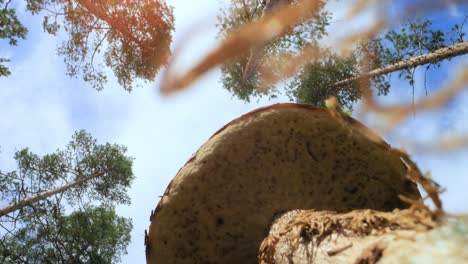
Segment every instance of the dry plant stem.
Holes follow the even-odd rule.
[[[410,156],[403,151],[394,148],[390,148],[390,152],[392,152],[401,158],[404,163],[408,166],[407,173],[408,178],[413,181],[421,185],[421,186],[427,193],[429,197],[433,202],[436,208],[434,212],[431,212],[429,208],[424,204],[424,198],[417,200],[413,200],[402,195],[399,195],[400,199],[410,204],[417,209],[422,209],[432,213],[434,218],[438,218],[443,212],[442,202],[440,199],[439,194],[441,191],[439,187],[435,182],[424,176],[415,162],[411,160]],[[343,118],[339,111],[339,105],[335,97],[332,97],[327,100],[329,110],[331,111],[333,117],[339,121]],[[375,141],[375,137],[367,133],[364,133],[369,139]]]
[[[246,52],[246,50],[263,45],[275,37],[280,35],[292,25],[296,24],[301,19],[318,10],[319,6],[317,1],[309,0],[303,0],[296,5],[285,7],[273,12],[256,22],[253,22],[239,29],[237,33],[230,36],[217,48],[210,53],[199,63],[179,78],[176,76],[169,76],[172,70],[170,65],[163,77],[161,92],[166,95],[183,89],[209,70],[226,61]]]
[[[355,46],[358,43],[364,40],[368,40],[374,38],[377,34],[381,32],[382,28],[384,28],[384,26],[388,25],[386,21],[382,18],[379,18],[370,28],[362,32],[356,33],[335,41],[337,47],[340,51],[345,53]],[[333,83],[330,87],[335,87]]]
[[[410,149],[414,151],[426,153],[431,152],[449,152],[454,151],[461,150],[467,146],[468,146],[468,135],[459,133],[461,134],[450,133],[449,135],[445,135],[441,136],[437,142],[427,143],[417,142],[413,139],[408,138],[404,137],[397,137],[395,140],[402,143],[399,145],[404,145],[408,149]]]
[[[431,212],[429,208],[423,203],[424,199],[416,200],[412,200],[408,198],[401,195],[399,197],[404,201],[410,204],[417,209],[421,209],[425,210],[429,212],[433,215],[434,219],[438,218],[443,212],[442,202],[440,199],[439,194],[441,191],[439,187],[435,182],[424,176],[415,162],[411,160],[410,156],[406,153],[400,150],[394,148],[390,148],[390,151],[394,153],[400,157],[404,163],[408,166],[407,173],[408,178],[413,181],[421,185],[421,186],[427,193],[429,197],[433,202],[436,208],[434,212]],[[330,103],[329,109],[332,111],[332,116],[339,121],[343,118],[337,109],[340,109],[336,98],[332,97],[328,100]],[[371,140],[375,141],[375,137],[365,132],[365,135]]]
[[[411,204],[410,210],[414,211],[421,210],[425,211],[426,212],[431,212],[430,208],[424,203],[426,199],[430,197],[429,196],[416,200],[410,198],[403,195],[399,195],[399,198],[403,201],[409,204]]]
[[[243,80],[246,81],[254,75],[258,68],[258,66],[263,55],[262,54],[265,47],[264,45],[257,47],[253,47],[250,51],[250,55],[246,64],[243,74]],[[266,16],[274,11],[285,7],[289,4],[290,0],[268,0],[264,8],[262,16]],[[245,1],[244,3],[243,1],[244,9],[246,9]]]
[[[442,137],[440,141],[435,144],[430,145],[426,144],[420,144],[416,146],[417,148],[422,150],[423,151],[448,151],[459,150],[468,145],[468,135],[457,135],[453,134],[448,137]]]
[[[320,50],[318,46],[312,45],[307,45],[302,51],[300,55],[296,57],[285,63],[281,76],[277,76],[270,74],[271,69],[267,67],[264,67],[261,69],[262,73],[262,83],[267,85],[271,85],[283,79],[289,78],[295,74],[298,68],[310,61],[318,58]]]
[[[415,112],[434,109],[438,109],[448,103],[448,101],[467,87],[468,79],[468,67],[464,64],[458,68],[458,71],[452,81],[439,89],[437,93],[413,104],[382,105],[376,102],[370,91],[369,79],[364,77],[360,79],[360,87],[363,92],[364,102],[362,112],[360,115],[370,112],[374,112],[381,115],[386,119],[385,130],[380,132],[388,133],[409,116]]]
[[[458,214],[450,213],[446,213],[445,216],[447,216],[449,218],[464,219],[468,219],[468,214]]]
[[[346,19],[349,20],[357,16],[361,13],[365,11],[365,9],[369,7],[372,4],[376,2],[381,4],[386,1],[378,0],[355,0],[350,9],[347,10],[346,15]]]
[[[401,157],[403,161],[407,164],[408,168],[407,174],[410,179],[415,182],[421,185],[421,186],[426,192],[430,198],[433,202],[436,208],[435,211],[431,212],[434,218],[440,217],[443,213],[442,202],[439,197],[440,189],[436,183],[426,177],[424,177],[419,168],[414,161],[412,161],[408,154],[400,150],[394,149],[396,148],[391,148],[391,151],[394,152]],[[422,205],[423,209],[428,210],[428,207],[424,205],[422,198],[419,205]],[[404,197],[400,196],[404,201]]]
[[[282,74],[278,76],[273,76],[268,72],[273,72],[271,68],[267,66],[262,68],[262,83],[268,86],[276,83],[282,79],[285,79],[294,75],[298,69],[307,63],[314,60],[318,59],[320,52],[320,48],[314,45],[307,45],[302,51],[299,56],[297,56],[288,62],[286,64],[283,68]],[[382,21],[378,21],[373,27],[366,31],[362,33],[356,34],[337,42],[341,43],[338,48],[344,51],[354,44],[360,40],[370,38],[379,32],[385,23]]]
[[[354,244],[350,243],[346,245],[336,249],[328,251],[327,253],[330,257],[331,256],[335,255],[347,249],[352,247],[352,245]]]
[[[433,96],[427,98],[418,102],[413,105],[404,104],[404,105],[383,106],[375,104],[371,104],[371,110],[378,112],[403,112],[408,113],[414,111],[419,111],[424,110],[435,109],[439,108],[447,103],[452,98],[458,93],[467,87],[468,79],[468,68],[465,64],[459,68],[458,72],[453,80],[449,84],[442,88]]]

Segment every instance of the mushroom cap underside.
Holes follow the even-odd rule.
[[[406,178],[406,167],[398,156],[391,152],[389,146],[358,121],[348,117],[336,118],[328,110],[301,104],[279,104],[255,110],[234,120],[213,135],[180,170],[168,186],[156,209],[152,220],[146,245],[147,263],[256,263],[259,244],[267,234],[275,216],[293,209],[333,210],[339,212],[346,212],[356,209],[369,209],[385,211],[408,207],[398,198],[399,194],[415,199],[420,197],[416,185]]]

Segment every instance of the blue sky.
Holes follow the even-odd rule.
[[[40,154],[50,153],[64,146],[76,130],[85,129],[100,141],[122,144],[128,147],[130,155],[135,158],[134,171],[136,178],[130,191],[133,205],[119,207],[118,211],[123,216],[133,218],[132,242],[128,249],[128,255],[124,256],[123,263],[144,263],[143,233],[149,225],[149,215],[170,180],[191,155],[218,129],[226,123],[244,113],[264,105],[287,101],[285,96],[270,101],[263,99],[247,103],[236,99],[221,87],[219,70],[213,70],[184,92],[170,97],[163,97],[157,92],[158,80],[128,94],[112,79],[102,92],[97,92],[79,79],[71,79],[66,76],[63,61],[55,52],[57,39],[42,32],[41,17],[20,13],[20,18],[30,31],[27,40],[21,41],[18,47],[10,47],[1,41],[0,57],[11,57],[12,76],[0,79],[0,111],[2,118],[0,125],[0,166],[2,170],[14,169],[13,153],[24,147],[29,147],[34,152]],[[220,2],[213,0],[199,0],[195,1],[176,0],[168,2],[175,7],[176,31],[173,44],[183,48],[178,64],[183,68],[190,66],[216,44],[215,36],[217,31],[214,26]],[[464,151],[448,154],[428,154],[408,150],[424,171],[431,171],[434,178],[448,190],[442,197],[447,209],[452,212],[468,212],[468,195],[465,190],[468,185],[468,152]],[[386,135],[386,139],[396,146],[401,146],[399,140],[402,136],[430,141],[442,133],[455,130],[468,132],[468,93],[464,92],[440,113],[418,113],[402,125],[397,134]],[[411,91],[406,84],[395,80],[391,93],[381,100],[388,102],[411,101]],[[467,63],[466,57],[444,64],[441,70],[432,72],[430,85],[435,88],[437,83],[450,77],[452,73],[448,68],[456,64]],[[416,88],[416,99],[424,97],[424,89],[420,86]],[[372,117],[362,121],[373,128]],[[193,38],[188,39],[181,37],[190,32]],[[419,84],[423,75],[417,74]]]

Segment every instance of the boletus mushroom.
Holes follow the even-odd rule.
[[[417,186],[406,177],[407,167],[386,143],[357,121],[349,117],[338,118],[327,110],[302,104],[277,104],[252,111],[230,122],[213,135],[180,170],[170,183],[154,211],[148,235],[145,240],[147,263],[224,263],[256,263],[260,244],[267,234],[276,216],[293,209],[329,210],[339,212],[348,212],[355,209],[368,209],[388,211],[409,206],[399,199],[398,194],[415,199],[420,197]]]

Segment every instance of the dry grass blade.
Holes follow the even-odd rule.
[[[458,71],[450,82],[443,87],[442,87],[433,95],[413,104],[384,105],[376,102],[374,97],[369,95],[365,96],[365,104],[362,115],[371,112],[377,113],[383,118],[385,119],[384,126],[380,128],[381,132],[388,133],[398,126],[403,121],[414,113],[419,111],[434,110],[444,106],[445,105],[458,94],[462,91],[467,88],[468,78],[468,68],[466,65],[462,65],[457,69]],[[362,82],[361,89],[369,90],[368,85],[364,79]],[[447,146],[448,142],[444,143],[441,142],[440,146]]]
[[[357,16],[363,12],[373,4],[379,3],[381,4],[385,1],[375,0],[356,0],[347,11],[345,16],[346,20],[350,20]]]
[[[174,63],[170,62],[167,69],[163,75],[163,79],[161,89],[162,94],[167,95],[183,89],[208,71],[222,63],[235,57],[244,54],[252,48],[261,47],[274,38],[284,33],[292,26],[296,24],[306,17],[310,18],[312,14],[316,14],[320,7],[318,1],[310,0],[302,0],[295,4],[283,8],[279,8],[270,14],[266,15],[257,21],[252,22],[242,27],[235,33],[231,35],[184,74],[175,74]],[[262,68],[264,75],[262,79],[266,85],[275,83],[294,74],[301,66],[310,61],[316,59],[316,48],[307,45],[301,54],[288,62],[285,62],[286,66],[282,67],[280,75],[273,76],[267,66]],[[387,25],[386,20],[390,19],[383,15],[375,22],[370,29],[349,35],[342,39],[335,40],[332,46],[336,46],[340,51],[346,51],[361,41],[374,37]],[[351,20],[359,16],[369,8],[373,6],[382,9],[387,1],[355,0],[347,13],[347,20]],[[423,9],[427,12],[436,7],[440,7],[441,3],[437,1],[429,1]],[[412,4],[407,8],[410,10],[417,10],[421,11],[421,6]]]
[[[442,202],[438,194],[441,192],[439,185],[430,179],[424,176],[417,165],[410,157],[407,153],[393,148],[392,151],[399,155],[403,161],[407,164],[408,168],[407,176],[413,181],[421,185],[421,187],[425,190],[429,197],[433,202],[436,208],[432,214],[435,219],[442,215],[443,211]],[[421,202],[423,209],[429,208]]]
[[[352,34],[340,40],[336,41],[337,45],[336,45],[339,50],[343,52],[347,52],[350,48],[354,47],[356,44],[361,42],[365,40],[371,39],[381,32],[382,28],[387,25],[386,21],[382,18],[379,18],[372,26],[372,27],[362,32],[357,32],[359,33]]]
[[[408,149],[412,149],[410,150],[423,153],[428,153],[432,152],[435,153],[452,152],[462,150],[468,145],[468,136],[465,131],[465,133],[458,133],[453,132],[440,136],[437,141],[433,142],[420,142],[413,140],[415,139],[404,138],[402,137],[396,139],[403,145]]]
[[[404,112],[409,114],[413,111],[419,111],[424,110],[437,109],[443,106],[458,93],[467,87],[468,81],[468,67],[465,65],[459,68],[457,73],[450,83],[440,89],[436,94],[418,102],[413,105],[403,104],[402,105],[386,106],[379,105],[374,102],[374,103],[370,105],[371,109],[376,112]]]
[[[183,89],[189,85],[195,80],[208,71],[227,60],[231,59],[248,51],[250,48],[263,45],[275,37],[285,32],[291,26],[297,23],[303,18],[315,13],[319,6],[318,1],[308,0],[304,0],[295,5],[289,6],[278,10],[266,16],[260,20],[249,24],[241,28],[234,34],[230,36],[211,52],[200,62],[193,67],[186,73],[181,76],[171,76],[172,70],[170,64],[163,77],[161,92],[167,95]]]
[[[261,70],[262,74],[262,78],[261,82],[267,86],[274,84],[282,80],[293,76],[301,66],[312,60],[316,60],[318,58],[320,50],[316,45],[307,45],[302,51],[300,55],[295,57],[288,61],[284,62],[280,70],[281,74],[277,75],[270,74],[272,71],[271,67],[263,67]]]
[[[223,63],[256,48],[260,48],[276,37],[287,32],[296,24],[307,18],[311,18],[320,8],[318,1],[308,0],[301,0],[296,4],[281,8],[247,24],[230,35],[200,61],[183,74],[175,75],[174,63],[170,63],[163,76],[161,92],[166,95],[182,90],[206,72]],[[432,95],[412,104],[383,105],[377,102],[373,94],[369,78],[403,69],[420,65],[409,60],[381,69],[369,69],[364,65],[371,65],[369,54],[364,54],[361,59],[362,67],[365,71],[362,75],[330,85],[338,85],[351,81],[358,81],[364,101],[362,115],[374,113],[379,115],[385,124],[384,131],[388,132],[392,130],[414,112],[437,109],[445,105],[458,94],[465,89],[468,82],[468,68],[466,63],[461,65],[451,81]],[[423,4],[414,2],[407,5],[395,18],[385,8],[389,1],[369,0],[355,0],[345,14],[348,22],[358,18],[368,10],[375,7],[380,11],[378,20],[365,29],[358,32],[350,33],[340,39],[332,39],[331,46],[343,52],[352,49],[361,42],[376,37],[385,28],[392,26],[410,15],[427,13],[442,6],[447,7],[447,1],[427,1]],[[304,65],[319,58],[320,48],[316,45],[308,44],[296,57],[278,58],[278,62],[263,66],[256,69],[261,71],[261,82],[267,87],[292,76]],[[440,190],[437,184],[424,176],[408,154],[398,150],[394,150],[409,167],[408,177],[422,186],[436,206],[435,216],[442,212],[442,203],[439,197]],[[432,148],[454,149],[468,144],[468,137],[462,135],[443,139],[433,144]],[[467,43],[463,42],[446,48],[462,46],[463,52],[457,55],[466,54]],[[422,202],[413,200],[412,204],[424,207]],[[426,63],[433,62],[431,57]],[[456,0],[452,3],[463,3]],[[336,118],[342,117],[337,113]]]

